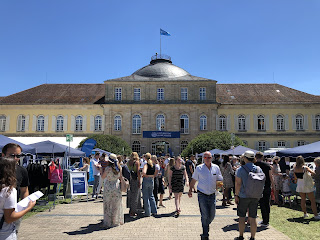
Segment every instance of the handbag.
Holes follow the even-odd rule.
[[[303,176],[304,190],[307,192],[313,192],[314,190],[314,184],[313,179],[310,173],[306,170],[305,169]]]
[[[127,191],[129,187],[129,183],[128,179],[127,179],[123,177],[122,177],[120,181],[121,187],[121,191],[123,192],[127,192]]]
[[[55,167],[51,172],[51,168],[50,171],[50,183],[62,183],[63,181],[63,170],[61,168],[60,163],[58,168]]]

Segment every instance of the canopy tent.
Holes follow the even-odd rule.
[[[15,140],[10,138],[3,135],[0,135],[0,149],[2,152],[2,149],[5,145],[9,143],[13,143],[17,144],[21,146],[23,154],[24,153],[29,153],[34,154],[35,152],[35,148],[31,146],[27,145],[24,144]]]
[[[280,157],[296,157],[301,155],[302,156],[305,158],[311,158],[320,157],[320,141],[297,147],[284,150],[277,152],[276,155]]]
[[[49,141],[45,141],[36,143],[28,145],[36,149],[36,154],[41,155],[48,155],[58,156],[62,157],[66,155],[74,157],[81,157],[85,156],[85,153],[81,151],[70,147],[70,151],[68,146],[61,144]]]
[[[93,149],[92,152],[97,153],[95,152],[100,152],[100,154],[104,153],[108,155],[108,156],[113,153],[97,148]]]
[[[228,154],[236,155],[238,156],[243,154],[246,151],[250,151],[248,150],[255,152],[253,153],[259,152],[253,149],[248,148],[240,145],[240,146],[235,147],[234,149],[230,149],[226,151],[219,153],[222,155],[230,155]]]
[[[219,154],[225,150],[215,149],[213,149],[209,151],[212,155],[217,154]],[[198,157],[202,157],[204,153],[205,152],[201,153],[197,155]]]

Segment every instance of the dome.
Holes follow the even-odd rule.
[[[182,77],[187,75],[191,75],[188,72],[183,69],[172,64],[171,60],[165,59],[155,59],[150,62],[150,64],[140,69],[133,73],[133,75],[135,75],[152,78],[173,78]]]

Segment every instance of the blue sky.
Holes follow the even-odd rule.
[[[45,83],[101,83],[105,80],[129,75],[138,69],[148,64],[152,55],[159,51],[159,29],[161,28],[171,33],[170,37],[162,36],[162,52],[171,56],[174,64],[183,68],[193,75],[217,80],[220,83],[277,83],[312,94],[320,95],[318,84],[320,77],[320,0],[202,0],[196,1],[182,0],[141,1],[101,0],[29,0],[25,1],[11,0],[0,0],[0,79],[1,83],[0,96],[6,96]]]

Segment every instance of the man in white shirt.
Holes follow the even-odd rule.
[[[93,167],[94,182],[93,189],[92,197],[94,198],[95,196],[97,199],[99,192],[97,192],[97,189],[99,185],[100,177],[100,167],[99,161],[100,153],[98,152],[96,152],[94,156],[91,160]]]
[[[208,151],[203,154],[203,164],[198,165],[193,173],[189,188],[189,194],[188,192],[189,197],[192,197],[192,190],[194,187],[197,180],[198,182],[197,188],[198,194],[198,201],[201,214],[201,220],[202,224],[203,234],[201,234],[201,240],[209,240],[209,225],[213,220],[215,216],[216,208],[216,199],[215,195],[217,183],[217,181],[221,181],[219,183],[220,185],[223,178],[219,167],[211,162],[212,158],[212,154]]]

